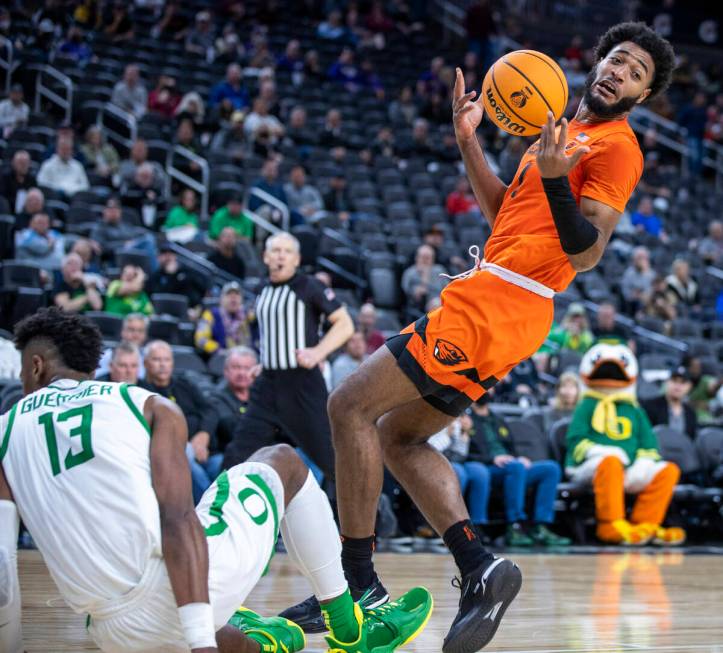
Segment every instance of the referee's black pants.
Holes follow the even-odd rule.
[[[321,371],[317,369],[264,370],[251,386],[248,407],[238,423],[232,440],[226,448],[223,467],[227,469],[246,460],[259,448],[290,440],[304,451],[323,472],[327,480],[334,479],[334,457],[327,408],[328,395]]]

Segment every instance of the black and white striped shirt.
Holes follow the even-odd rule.
[[[256,303],[256,318],[259,326],[260,340],[261,362],[264,369],[277,370],[293,369],[299,367],[296,358],[296,350],[315,346],[319,340],[320,323],[324,315],[329,315],[342,306],[334,296],[334,292],[312,276],[297,274],[285,283],[270,283],[261,290]]]

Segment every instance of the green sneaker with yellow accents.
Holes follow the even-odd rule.
[[[229,620],[228,624],[238,629],[250,638],[259,643],[261,653],[295,653],[302,650],[306,644],[304,632],[296,623],[280,617],[263,617],[245,607],[241,606]]]
[[[425,627],[432,613],[433,607],[433,599],[431,594],[426,588],[416,587],[401,596],[398,600],[387,603],[377,608],[363,611],[358,604],[354,604],[355,615],[360,626],[360,634],[355,642],[341,642],[334,637],[333,632],[325,638],[329,646],[327,653],[390,653],[415,639]]]

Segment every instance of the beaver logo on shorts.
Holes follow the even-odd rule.
[[[434,349],[434,356],[442,365],[452,366],[469,361],[467,355],[456,345],[444,339],[437,339]]]

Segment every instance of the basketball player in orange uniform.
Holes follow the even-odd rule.
[[[595,267],[642,172],[643,158],[626,116],[636,106],[666,89],[675,63],[671,46],[642,23],[625,23],[612,27],[600,40],[596,49],[597,63],[588,77],[584,97],[570,125],[564,120],[557,131],[551,113],[538,141],[528,149],[509,188],[488,167],[475,133],[483,117],[483,100],[472,101],[476,93],[464,93],[462,73],[457,69],[452,116],[458,143],[475,196],[493,231],[484,249],[485,259],[449,284],[441,295],[442,305],[389,340],[335,391],[328,402],[336,454],[336,477],[345,571],[353,591],[366,603],[382,601],[387,595],[372,566],[373,534],[376,508],[385,463],[449,546],[462,575],[459,611],[444,642],[443,653],[465,653],[479,650],[491,640],[505,611],[521,587],[521,572],[512,562],[490,555],[476,537],[454,473],[445,458],[426,443],[428,438],[442,429],[522,360],[535,353],[548,334],[553,318],[553,295],[566,289],[577,272]]]

